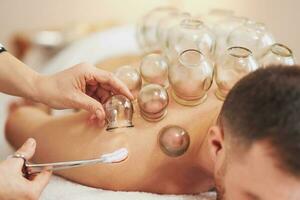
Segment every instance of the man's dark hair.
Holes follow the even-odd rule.
[[[229,93],[223,105],[220,116],[223,124],[229,131],[232,137],[240,139],[242,145],[250,145],[255,142],[265,140],[269,141],[272,148],[278,156],[277,157],[280,164],[287,172],[300,177],[300,66],[271,66],[267,68],[257,70],[241,79],[233,88]]]

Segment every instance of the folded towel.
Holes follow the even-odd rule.
[[[93,188],[74,183],[62,178],[57,176],[53,176],[49,184],[44,191],[40,199],[43,200],[93,200],[97,199],[102,200],[140,200],[138,199],[145,200],[204,200],[216,200],[216,193],[210,192],[198,195],[162,195],[140,192],[125,192],[111,191]]]

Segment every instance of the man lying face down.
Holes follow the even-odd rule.
[[[230,92],[225,101],[220,113],[217,126],[211,128],[209,132],[211,150],[215,160],[215,173],[216,187],[218,191],[219,199],[232,200],[300,200],[300,83],[300,67],[281,67],[272,67],[258,70],[239,81]]]
[[[128,148],[129,156],[124,162],[116,164],[97,165],[54,172],[57,174],[73,181],[89,186],[112,190],[133,191],[141,191],[165,194],[193,194],[207,191],[213,188],[217,189],[219,199],[232,200],[300,200],[300,194],[300,88],[300,67],[293,67],[281,66],[257,70],[239,81],[231,91],[222,107],[222,102],[216,99],[212,88],[206,102],[198,106],[192,107],[179,106],[171,97],[168,109],[168,115],[161,121],[154,123],[145,121],[139,114],[138,106],[133,118],[134,128],[117,129],[109,133],[105,129],[87,122],[90,117],[88,113],[82,112],[61,117],[52,116],[42,108],[26,104],[16,107],[10,112],[6,126],[6,135],[9,142],[17,149],[28,137],[34,137],[37,141],[37,148],[33,161],[38,163],[85,159],[99,157],[102,153],[110,152],[122,147]],[[187,151],[179,157],[170,157],[162,151],[157,141],[160,130],[171,124],[177,125],[184,128],[189,134],[191,142]]]

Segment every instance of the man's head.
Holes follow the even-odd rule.
[[[217,187],[220,193],[219,198],[229,200],[280,200],[284,199],[289,200],[300,200],[300,67],[275,66],[264,69],[260,69],[250,74],[239,81],[229,93],[223,105],[219,118],[217,126],[212,127],[209,132],[209,138],[210,150],[215,163],[215,175]]]

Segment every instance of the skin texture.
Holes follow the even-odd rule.
[[[17,147],[29,137],[35,138],[38,144],[36,153],[33,160],[38,163],[94,158],[104,153],[110,152],[122,147],[128,148],[129,156],[127,160],[118,164],[97,165],[55,172],[55,173],[73,181],[90,186],[114,190],[137,191],[142,191],[158,193],[181,194],[192,194],[207,191],[213,187],[213,177],[208,168],[211,162],[201,150],[202,144],[206,137],[209,127],[214,124],[220,108],[221,102],[214,97],[213,90],[209,93],[207,101],[200,105],[195,107],[187,107],[179,105],[170,97],[167,116],[161,121],[156,123],[147,122],[140,116],[138,107],[135,101],[135,112],[133,120],[134,128],[117,129],[112,132],[107,132],[104,127],[100,127],[90,122],[90,114],[82,112],[66,116],[54,117],[36,107],[29,106],[21,107],[11,114],[8,119],[6,129],[6,135],[8,140],[13,146]],[[184,155],[177,158],[173,158],[169,157],[162,152],[157,142],[157,137],[160,129],[171,124],[175,124],[181,126],[187,130],[191,138],[191,142],[190,147]],[[195,116],[200,119],[201,123],[193,123]],[[101,66],[106,66],[105,63]]]
[[[249,152],[247,152],[248,159],[245,160],[241,159],[241,162],[237,163],[232,167],[229,165],[228,167],[227,176],[225,180],[226,182],[228,192],[226,192],[226,199],[241,199],[247,196],[251,199],[272,199],[277,200],[284,199],[295,200],[300,198],[300,186],[299,179],[288,174],[279,168],[277,161],[273,159],[273,153],[271,148],[267,141],[263,141],[265,142],[260,142],[254,145]],[[243,185],[240,185],[237,181],[237,174],[242,174],[244,178]],[[240,193],[232,191],[234,188],[238,191],[245,191]],[[255,164],[257,163],[262,163],[259,165]],[[251,174],[247,173],[251,170]]]
[[[217,163],[221,163],[220,166],[216,165],[215,177],[219,192],[218,199],[223,200],[239,199],[246,200],[279,200],[283,199],[290,200],[296,200],[300,199],[300,183],[299,178],[292,175],[280,168],[278,161],[274,159],[275,155],[272,147],[268,141],[261,141],[254,144],[248,149],[238,148],[234,148],[229,145],[219,152],[217,158]]]

